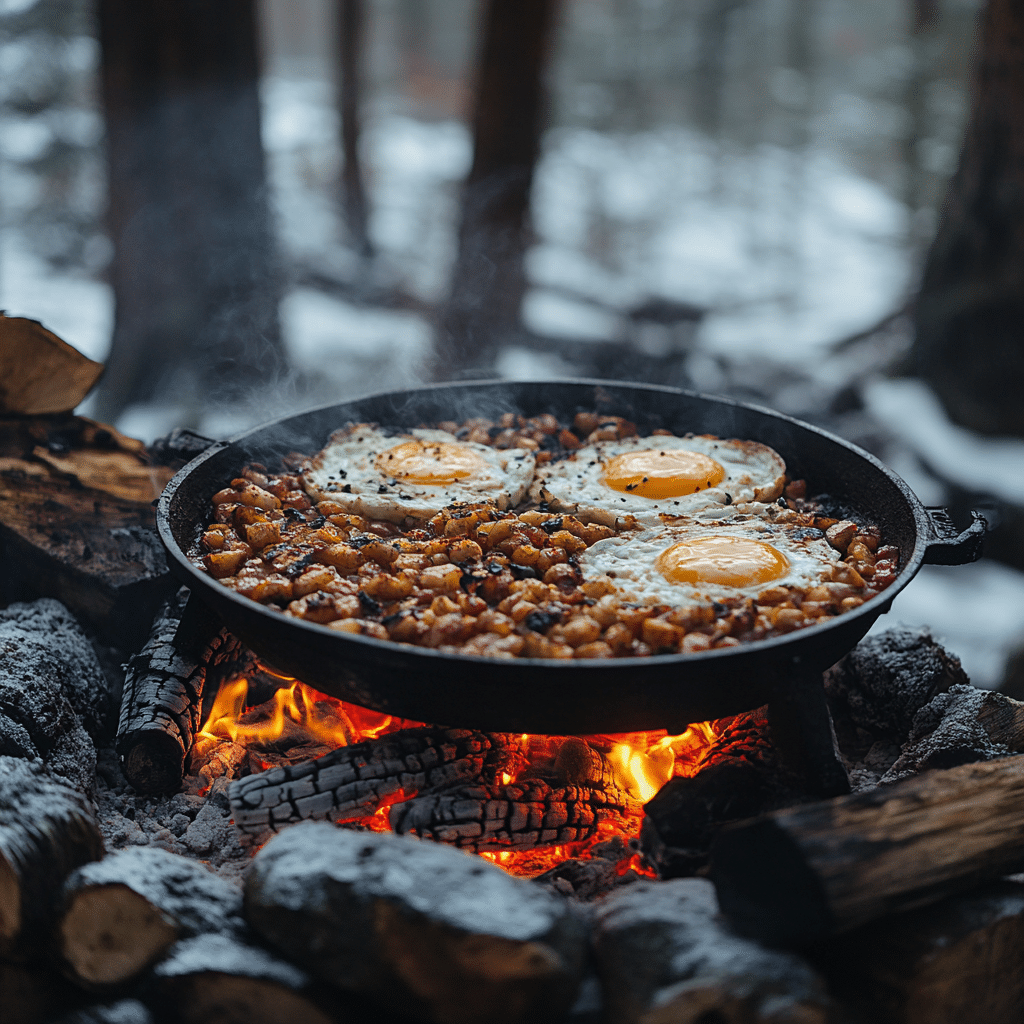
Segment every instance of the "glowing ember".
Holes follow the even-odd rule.
[[[696,775],[721,730],[717,722],[691,724],[682,735],[669,735],[664,731],[585,736],[580,740],[525,734],[513,738],[507,764],[497,777],[505,787],[539,770],[549,768],[579,749],[589,756],[600,754],[617,787],[629,794],[638,811],[599,822],[594,835],[581,842],[514,850],[486,851],[478,854],[515,875],[536,875],[571,858],[589,857],[594,846],[617,838],[627,840],[637,835],[644,816],[638,807],[652,798],[671,777]],[[194,746],[200,760],[225,743],[249,749],[250,764],[262,770],[271,765],[262,759],[301,761],[336,748],[359,743],[423,724],[376,712],[325,695],[292,678],[282,677],[259,666],[258,675],[278,686],[270,699],[250,707],[250,678],[236,677],[223,681]],[[351,819],[351,823],[374,831],[388,831],[390,807],[418,795],[400,790],[385,796],[372,815]],[[627,847],[616,869],[621,876],[630,871],[643,875],[655,875],[642,856]]]

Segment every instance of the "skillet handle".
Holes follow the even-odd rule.
[[[987,527],[987,522],[979,512],[971,510],[972,524],[966,529],[960,532],[954,524],[947,509],[930,507],[925,509],[931,531],[931,537],[926,548],[923,560],[925,564],[944,565],[960,565],[975,561],[981,557],[983,542]]]

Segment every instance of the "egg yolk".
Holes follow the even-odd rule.
[[[691,584],[709,583],[733,587],[741,587],[765,584],[784,576],[789,567],[789,561],[780,551],[765,542],[736,536],[712,535],[676,543],[663,551],[657,558],[656,567],[669,582]]]
[[[376,468],[387,477],[410,483],[428,485],[447,485],[471,476],[486,466],[485,460],[473,450],[460,445],[447,442],[427,442],[419,440],[410,440],[377,455]]]
[[[684,450],[645,449],[623,453],[610,458],[604,468],[604,483],[612,489],[654,499],[662,499],[692,494],[720,483],[725,475],[724,468],[717,461],[701,453]]]

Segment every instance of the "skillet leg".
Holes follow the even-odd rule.
[[[809,792],[819,797],[830,797],[850,793],[849,777],[840,756],[825,696],[821,674],[796,669],[793,675],[776,686],[774,695],[768,706],[768,716],[773,742],[784,765],[803,779]]]

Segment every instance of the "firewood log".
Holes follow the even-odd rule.
[[[162,1017],[184,1024],[208,1024],[212,1021],[232,1024],[328,1024],[347,1019],[336,998],[330,1012],[306,973],[262,948],[223,934],[208,934],[179,942],[154,970],[154,998],[159,1002]]]
[[[154,1018],[145,1004],[136,999],[129,998],[107,1003],[78,1008],[55,1021],[51,1019],[49,1024],[153,1024]]]
[[[3,382],[0,392],[0,414],[36,415],[71,411],[84,399],[102,373],[103,365],[86,357],[37,321],[19,317],[9,317],[0,312],[0,378]]]
[[[553,786],[545,780],[530,779],[505,785],[466,786],[430,793],[391,806],[390,820],[393,831],[398,835],[410,834],[474,851],[530,848],[545,845],[579,842],[593,836],[602,822],[623,822],[629,814],[639,814],[641,805],[620,787]]]
[[[132,980],[167,951],[178,938],[241,928],[241,894],[237,887],[216,876],[195,861],[155,848],[131,848],[80,868],[69,877],[64,887],[63,910],[57,929],[57,941],[69,977],[84,989],[106,989]]]
[[[836,997],[868,1019],[889,1024],[988,1024],[1024,1020],[1024,885],[1016,881],[999,881],[945,899],[933,905],[879,920],[816,946],[809,955],[827,977]]]
[[[1018,756],[924,773],[893,786],[780,811],[721,830],[712,851],[712,874],[723,910],[743,933],[772,942],[802,942],[860,925],[894,911],[925,905],[984,880],[1007,874],[1024,866],[1024,757]]]
[[[409,797],[424,789],[441,787],[464,780],[494,779],[511,745],[506,736],[473,731],[429,728],[404,730],[364,743],[342,747],[319,758],[298,765],[280,767],[232,782],[228,792],[235,825],[249,842],[260,843],[283,828],[303,820],[343,820],[370,815],[399,793]]]
[[[149,794],[175,791],[181,784],[186,759],[200,726],[203,688],[208,667],[221,663],[238,650],[238,642],[223,630],[213,637],[198,658],[177,640],[189,591],[183,589],[164,606],[154,622],[149,640],[140,652],[131,658],[127,668],[115,748],[121,757],[125,778],[137,792]]]
[[[50,775],[40,762],[0,756],[0,955],[29,952],[44,939],[52,922],[61,885],[72,870],[102,856],[103,844],[91,806],[81,794]]]
[[[692,878],[653,883],[641,881],[613,893],[595,906],[594,949],[604,994],[605,1019],[622,1024],[701,1024],[712,1021],[722,1024],[774,1024],[781,1021],[821,1024],[826,1020],[829,1002],[822,982],[808,964],[792,953],[770,950],[730,932],[719,916],[712,885],[704,879]]]
[[[255,858],[245,878],[245,914],[251,926],[266,940],[329,984],[363,994],[383,1008],[441,1024],[509,1024],[560,1020],[570,1007],[584,970],[586,940],[582,923],[561,898],[447,846],[379,833],[352,832],[322,823],[303,823],[273,838]]]

